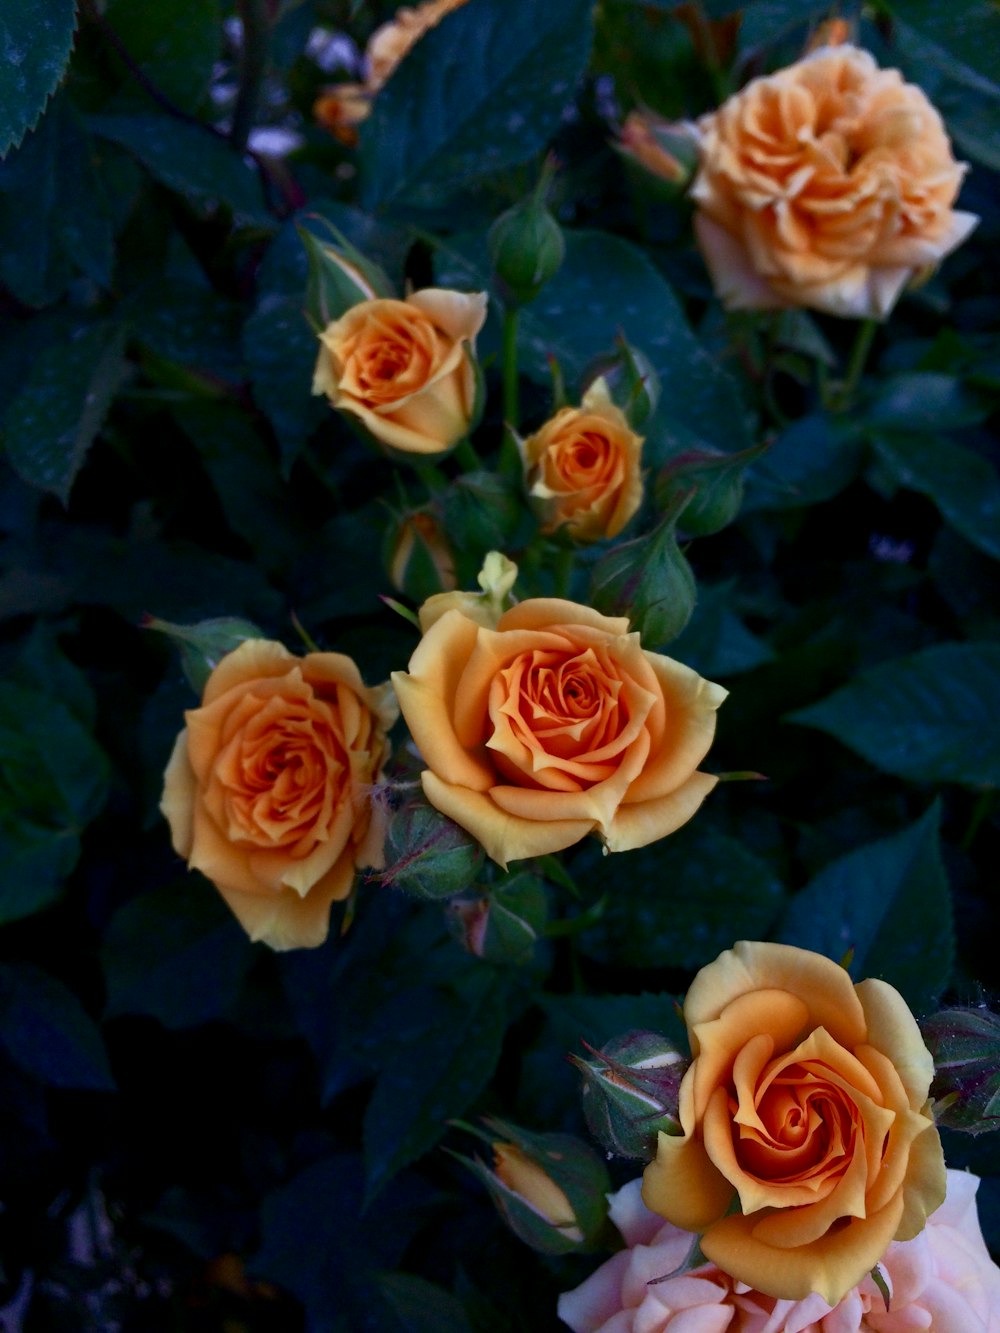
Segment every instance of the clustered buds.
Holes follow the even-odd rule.
[[[592,1058],[570,1057],[583,1076],[583,1107],[589,1129],[601,1145],[615,1155],[649,1161],[655,1156],[658,1133],[677,1134],[681,1132],[677,1109],[680,1084],[689,1063],[664,1036],[648,1031],[636,1030],[615,1039],[598,1050],[588,1046]]]

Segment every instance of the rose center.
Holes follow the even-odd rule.
[[[756,1102],[757,1124],[741,1123],[735,1147],[740,1161],[748,1172],[772,1183],[785,1182],[790,1183],[838,1171],[853,1153],[858,1127],[856,1109],[841,1089],[824,1077],[823,1070],[792,1065],[771,1082]]]

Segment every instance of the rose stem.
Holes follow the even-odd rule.
[[[474,472],[481,469],[481,462],[473,446],[468,438],[463,438],[456,447],[453,455],[464,472]]]
[[[521,470],[515,438],[519,422],[519,392],[517,346],[519,311],[516,306],[509,304],[504,308],[502,344],[503,409],[505,426],[501,470],[510,476],[517,476]]]
[[[572,575],[574,567],[574,551],[570,546],[556,549],[554,564],[555,592],[557,597],[567,598],[570,592]]]
[[[866,364],[873,340],[878,327],[879,321],[869,318],[860,324],[851,350],[845,379],[832,407],[837,411],[846,411],[851,405]]]
[[[413,466],[421,482],[430,494],[446,489],[447,482],[444,476],[434,464],[414,460]]]
[[[261,89],[267,65],[269,38],[266,0],[237,0],[237,9],[242,25],[239,84],[235,109],[229,136],[235,147],[244,151],[257,114]]]

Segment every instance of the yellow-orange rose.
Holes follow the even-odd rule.
[[[773,1297],[801,1301],[813,1291],[833,1306],[874,1267],[892,1241],[913,1239],[945,1195],[945,1173],[939,1136],[926,1106],[933,1065],[914,1019],[898,991],[880,979],[853,984],[844,968],[816,953],[782,944],[741,942],[698,973],[686,997],[684,1014],[694,1059],[681,1085],[679,1113],[684,1136],[659,1135],[658,1155],[645,1171],[643,1197],[647,1207],[684,1229],[701,1232],[704,1256],[726,1273]]]
[[[313,379],[313,393],[326,393],[334,407],[357,417],[380,444],[409,454],[438,455],[453,447],[468,432],[475,407],[476,375],[473,359],[475,338],[485,319],[487,294],[469,294],[429,287],[411,294],[406,300],[380,299],[359,302],[319,334],[321,347]]]
[[[166,771],[161,808],[170,825],[175,851],[212,880],[250,937],[279,950],[320,945],[327,936],[331,903],[349,895],[357,867],[381,865],[385,821],[370,796],[387,753],[386,733],[398,713],[388,685],[366,689],[354,661],[342,654],[317,652],[298,659],[277,642],[250,639],[220,661],[206,683],[201,707],[189,711]]]
[[[643,492],[640,460],[643,439],[631,429],[623,412],[612,401],[605,380],[599,378],[587,391],[579,408],[565,407],[521,444],[527,489],[540,518],[542,531],[550,534],[562,526],[578,541],[586,542],[615,537],[640,506]]]
[[[348,146],[355,146],[358,139],[357,128],[369,115],[373,99],[417,41],[447,15],[465,4],[468,0],[427,0],[415,7],[401,6],[392,19],[378,27],[369,38],[365,54],[365,83],[344,83],[326,86],[312,107],[317,121]]]
[[[497,863],[555,852],[594,831],[611,851],[629,850],[665,836],[691,818],[718,779],[696,769],[712,743],[716,710],[727,692],[671,658],[644,650],[625,619],[606,617],[588,607],[557,599],[529,599],[490,619],[486,598],[467,611],[458,592],[432,598],[422,637],[406,672],[395,672],[393,679],[402,712],[427,767],[421,778],[428,801],[474,836]]]
[[[762,309],[801,305],[841,316],[885,318],[910,280],[955,249],[979,221],[974,215],[952,210],[965,167],[955,161],[940,116],[919,88],[905,83],[897,70],[880,70],[868,52],[845,45],[823,48],[774,75],[756,79],[702,121],[701,168],[691,194],[699,209],[694,228],[718,294],[728,308]]]

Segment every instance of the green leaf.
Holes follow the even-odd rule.
[[[997,84],[994,54],[997,38],[993,36],[993,43],[979,44],[977,30],[981,25],[995,31],[1000,19],[983,0],[965,0],[954,8],[935,6],[940,17],[928,27],[924,26],[931,10],[928,4],[920,3],[919,26],[911,25],[909,0],[904,7],[900,4],[893,6],[901,16],[893,21],[891,55],[908,77],[919,83],[945,121],[959,151],[995,170],[1000,169],[1000,88]],[[950,28],[961,15],[955,30],[966,29],[953,54],[944,43],[950,40],[940,21]],[[974,63],[967,63],[968,56],[973,56]]]
[[[999,81],[996,54],[1000,46],[1000,12],[986,0],[953,0],[947,5],[942,5],[939,0],[890,0],[888,7],[917,32],[926,41],[940,48],[939,59],[960,63],[995,84]]]
[[[736,580],[710,587],[701,586],[691,621],[670,646],[670,654],[710,679],[744,673],[773,660],[775,655],[769,645],[750,631],[731,608]]]
[[[378,1078],[364,1120],[364,1141],[368,1199],[373,1198],[397,1172],[431,1148],[443,1134],[448,1119],[463,1115],[488,1082],[498,1062],[507,1019],[507,986],[503,974],[482,963],[469,974],[460,994],[445,994],[445,1009],[429,1031],[402,1049],[397,1050]]]
[[[853,949],[850,971],[854,978],[879,977],[895,986],[918,1016],[931,1010],[950,978],[954,949],[950,890],[941,859],[939,836],[940,807],[936,801],[921,819],[901,832],[851,851],[824,867],[791,901],[776,937],[782,941],[819,952],[837,961]]]
[[[133,59],[156,88],[178,106],[190,112],[196,112],[210,86],[215,61],[220,58],[222,31],[219,0],[172,0],[168,3],[151,4],[146,0],[111,0],[105,12],[105,20]],[[129,72],[115,102],[118,107],[126,98],[145,110],[149,109],[149,97]]]
[[[583,1040],[599,1049],[614,1038],[633,1030],[643,1030],[662,1034],[682,1053],[687,1051],[687,1038],[685,1026],[678,1009],[679,999],[671,994],[646,992],[639,995],[544,995],[538,1000],[549,1022],[554,1024],[567,1050],[579,1054]]]
[[[65,506],[74,480],[127,371],[124,355],[125,329],[102,323],[81,332],[74,341],[55,345],[40,356],[23,390],[9,406],[3,418],[2,435],[8,458],[20,476],[30,484],[57,495]]]
[[[243,352],[250,370],[254,400],[271,422],[280,446],[283,470],[286,475],[307,439],[329,416],[330,408],[325,398],[311,395],[311,383],[318,350],[317,338],[305,319],[302,297],[267,296],[244,324]]]
[[[234,1004],[254,954],[245,935],[214,888],[200,876],[191,876],[142,894],[120,908],[110,922],[100,953],[107,989],[106,1017],[138,1013],[156,1018],[168,1029],[186,1028],[223,1018]]]
[[[1000,645],[986,643],[941,645],[886,662],[857,676],[823,701],[789,715],[787,720],[828,732],[882,771],[916,782],[956,782],[964,785],[994,787],[1000,785],[1000,751],[996,743],[996,703],[1000,695]]]
[[[472,1328],[461,1302],[452,1294],[436,1284],[412,1274],[399,1272],[379,1274],[378,1285],[387,1304],[397,1319],[400,1333],[472,1333]]]
[[[26,305],[43,306],[59,298],[78,269],[103,288],[110,287],[113,261],[114,198],[102,153],[66,96],[59,95],[37,129],[0,167],[0,280]]]
[[[84,728],[92,730],[96,719],[97,707],[93,689],[84,674],[66,658],[60,649],[57,636],[52,627],[40,620],[30,634],[9,676],[11,682],[58,700],[69,710]]]
[[[598,924],[579,937],[581,951],[603,963],[636,968],[697,968],[710,961],[735,938],[763,938],[781,908],[784,890],[767,865],[734,839],[696,822],[679,830],[669,838],[633,852],[603,857],[586,878],[590,891],[608,893],[608,906]]]
[[[985,399],[966,387],[957,376],[939,372],[901,373],[887,377],[879,383],[876,395],[864,414],[866,424],[880,431],[919,432],[925,433],[936,430],[953,430],[978,423],[989,415],[990,408]]]
[[[362,127],[360,147],[363,192],[368,207],[399,201],[418,204],[437,203],[447,194],[535,155],[557,129],[562,111],[570,103],[589,56],[592,31],[590,0],[479,0],[450,14],[418,41],[375,100],[372,114]]]
[[[160,183],[200,203],[227,205],[240,222],[274,223],[265,206],[260,179],[239,153],[208,127],[183,122],[169,116],[149,113],[125,116],[107,115],[92,116],[89,123],[95,133],[127,148]]]
[[[5,6],[0,14],[0,157],[20,143],[25,133],[36,125],[47,103],[63,76],[70,57],[76,25],[76,0],[17,0],[16,4]]]
[[[781,432],[764,457],[747,472],[747,490],[742,512],[747,513],[756,510],[780,510],[808,507],[831,499],[845,489],[860,471],[864,454],[864,441],[851,422],[844,423],[819,414],[801,418]]]
[[[878,455],[901,485],[926,496],[934,503],[948,522],[972,544],[995,559],[1000,559],[1000,478],[995,467],[984,458],[949,439],[927,435],[906,433],[898,436],[876,438],[874,443]]]
[[[254,1276],[278,1283],[307,1307],[309,1333],[384,1333],[394,1327],[380,1292],[381,1273],[398,1267],[408,1243],[425,1218],[434,1199],[420,1183],[403,1179],[369,1207],[363,1207],[363,1178],[358,1159],[343,1154],[312,1163],[262,1201],[260,1226],[261,1244],[249,1267]]]
[[[62,702],[12,683],[0,684],[0,921],[16,920],[55,900],[61,880],[73,869],[79,857],[79,835],[101,810],[107,797],[110,776],[107,759],[86,730]]]
[[[73,993],[64,984],[41,969],[26,963],[0,964],[0,1043],[15,1063],[46,1084],[56,1087],[109,1091],[115,1086],[100,1031]]]

